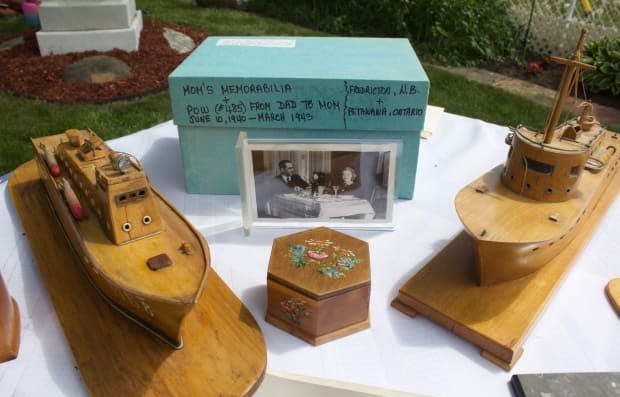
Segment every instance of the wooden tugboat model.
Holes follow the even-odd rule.
[[[454,199],[457,212],[465,230],[439,253],[419,272],[401,287],[392,305],[410,316],[420,313],[482,348],[485,357],[508,370],[522,354],[521,344],[581,246],[584,244],[618,190],[618,165],[620,161],[620,134],[606,129],[594,117],[591,104],[585,102],[581,116],[558,125],[566,100],[580,82],[580,71],[594,68],[580,61],[585,32],[583,30],[572,59],[549,57],[554,61],[564,64],[565,70],[550,114],[542,132],[521,126],[511,128],[505,142],[510,146],[505,164],[496,167],[461,190]]]
[[[180,213],[151,186],[145,173],[138,161],[130,155],[114,152],[91,130],[69,130],[64,134],[31,139],[40,175],[55,212],[71,245],[93,285],[113,307],[176,348],[183,346],[182,327],[184,318],[192,309],[203,291],[209,270],[210,257],[208,247],[203,238]]]
[[[251,396],[261,383],[266,369],[266,344],[260,328],[250,312],[210,266],[209,250],[203,238],[148,182],[137,160],[112,151],[91,131],[72,131],[68,133],[34,139],[35,158],[14,170],[8,182],[11,197],[57,315],[73,354],[81,378],[92,396],[154,396],[221,395]],[[101,204],[107,201],[122,212],[110,216]],[[134,320],[129,322],[119,311]],[[78,173],[72,161],[80,165]],[[110,229],[103,221],[110,219]],[[118,236],[112,235],[115,226]]]

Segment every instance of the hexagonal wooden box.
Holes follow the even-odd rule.
[[[367,242],[325,227],[321,227],[288,235],[274,239],[268,270],[267,282],[268,302],[266,321],[314,345],[323,343],[369,327],[370,270],[369,251]]]

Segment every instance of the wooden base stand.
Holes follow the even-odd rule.
[[[274,316],[267,314],[265,320],[271,324],[313,345],[319,345],[354,333],[369,328],[370,326],[370,318],[365,320],[325,334],[316,336],[308,333],[288,322],[281,320]]]
[[[620,278],[615,278],[608,283],[606,287],[606,292],[609,299],[616,312],[620,315]]]
[[[561,281],[573,259],[584,245],[620,188],[620,173],[616,173],[613,180],[595,208],[584,222],[582,232],[556,257],[536,272],[520,279],[484,287],[476,284],[472,239],[463,231],[416,274],[402,286],[391,305],[412,317],[419,313],[482,349],[482,356],[508,371],[519,358],[523,350],[522,345],[528,333]]]
[[[260,328],[249,311],[214,271],[210,271],[205,289],[197,305],[184,321],[184,348],[175,350],[111,308],[90,284],[53,214],[38,175],[35,163],[31,161],[16,169],[9,181],[10,192],[44,281],[82,376],[92,396],[159,396],[224,395],[247,396],[253,394],[262,380],[266,365],[266,347]]]
[[[2,277],[0,275],[0,363],[15,359],[18,355],[20,343],[20,314],[18,306],[16,302],[9,294],[7,290]]]

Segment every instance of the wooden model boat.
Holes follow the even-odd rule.
[[[72,247],[92,284],[115,309],[175,347],[180,348],[183,343],[181,328],[185,317],[197,302],[205,286],[210,264],[210,256],[206,241],[178,211],[151,186],[141,164],[133,156],[111,150],[100,137],[90,130],[71,129],[62,134],[32,139],[39,172],[53,208]]]
[[[0,274],[0,363],[11,360],[16,358],[18,354],[20,341],[20,319],[19,310],[16,302],[9,294],[4,283],[2,276]]]
[[[487,285],[516,279],[535,271],[551,260],[569,244],[580,231],[584,220],[596,206],[618,168],[619,158],[620,134],[606,129],[593,116],[591,103],[585,102],[581,116],[558,125],[559,118],[567,98],[580,81],[581,70],[595,68],[580,61],[585,31],[583,31],[572,59],[549,57],[554,61],[566,65],[553,108],[542,132],[519,126],[512,129],[505,141],[510,147],[505,165],[497,167],[465,187],[457,195],[455,201],[457,212],[467,232],[473,239],[475,262],[479,285]]]

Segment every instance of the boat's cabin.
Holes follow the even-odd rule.
[[[96,168],[95,172],[97,201],[101,204],[101,209],[97,209],[102,225],[112,240],[118,244],[137,239],[156,233],[161,230],[161,221],[156,202],[146,176],[143,171],[131,166],[124,173],[113,166],[111,162]]]
[[[600,143],[600,137],[604,129],[599,126],[585,126],[578,122],[571,122],[558,127],[556,135],[549,143],[545,143],[543,134],[539,132],[522,127],[515,128],[506,140],[510,146],[504,170],[501,179],[503,184],[516,193],[538,201],[559,202],[568,200],[576,194],[579,177],[586,167],[587,161]]]
[[[112,152],[100,138],[90,131],[76,130],[69,130],[66,134],[70,142],[61,143],[57,151],[77,191],[81,193],[82,200],[86,200],[97,217],[107,236],[116,244],[121,244],[160,232],[162,228],[162,222],[157,204],[146,175],[137,161],[128,154]]]

